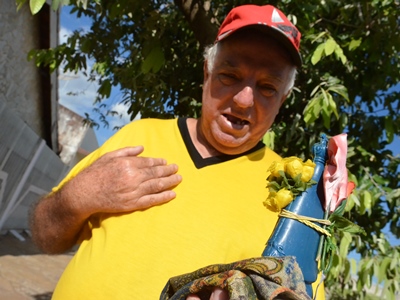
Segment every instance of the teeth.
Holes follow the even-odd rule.
[[[232,123],[236,125],[240,125],[242,126],[247,124],[248,122],[245,120],[240,119],[229,115],[224,116]]]

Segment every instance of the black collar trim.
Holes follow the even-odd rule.
[[[222,155],[214,157],[205,158],[201,157],[201,156],[195,147],[190,137],[189,131],[187,125],[187,121],[186,123],[187,118],[178,118],[178,127],[180,131],[183,140],[185,144],[191,158],[193,162],[198,169],[211,165],[220,163],[234,159],[238,157],[252,153],[266,146],[262,141],[261,141],[254,147],[244,153],[236,155]]]

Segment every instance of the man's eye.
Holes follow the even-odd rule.
[[[236,75],[235,74],[227,73],[221,73],[220,75],[219,73],[219,78],[222,83],[228,85],[235,83],[238,79]]]
[[[262,94],[266,96],[271,96],[275,94],[276,90],[276,88],[270,85],[260,85],[260,87],[259,87]]]

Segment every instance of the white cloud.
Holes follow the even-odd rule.
[[[61,26],[60,25],[59,34],[59,43],[62,44],[66,42],[68,38],[72,33],[72,30],[65,28],[67,27]]]
[[[111,118],[110,125],[110,127],[113,128],[116,126],[120,127],[129,123],[130,121],[130,115],[127,113],[129,106],[126,105],[122,103],[118,103],[111,106],[111,110],[115,111],[121,116],[117,117],[118,116]]]
[[[93,82],[88,82],[86,77],[80,71],[76,74],[68,72],[69,73],[64,73],[60,70],[59,81],[59,102],[71,110],[82,116],[86,113],[90,114],[93,108],[93,104],[96,96],[96,92],[98,87],[97,83]]]

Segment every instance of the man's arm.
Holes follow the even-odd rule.
[[[170,201],[175,197],[175,192],[170,190],[182,181],[181,175],[176,174],[178,167],[172,163],[168,165],[164,159],[140,157],[136,156],[143,151],[143,147],[132,147],[118,150],[105,154],[92,164],[66,183],[56,192],[41,199],[32,211],[30,222],[33,240],[42,251],[53,254],[64,252],[72,247],[77,241],[81,230],[89,217],[96,213],[117,213],[141,210]]]

